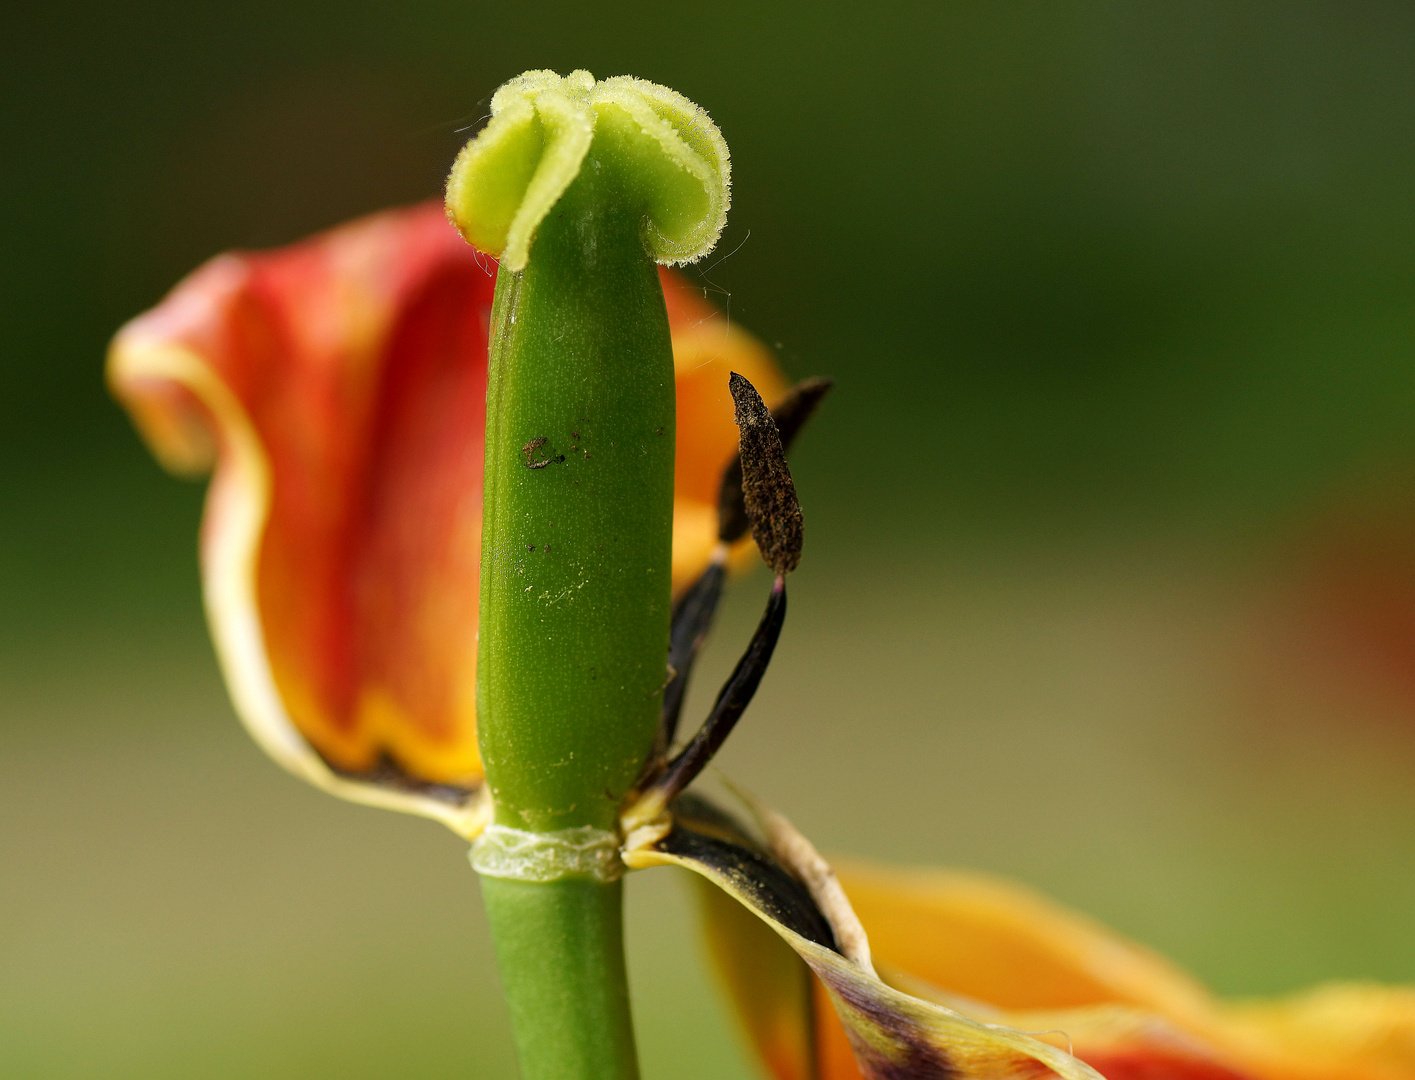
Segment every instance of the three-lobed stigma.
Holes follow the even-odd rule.
[[[619,192],[643,217],[642,239],[652,259],[663,264],[689,263],[712,251],[724,224],[730,200],[730,162],[726,142],[708,114],[680,93],[644,80],[622,75],[598,81],[584,70],[563,77],[551,71],[530,71],[507,82],[493,95],[490,122],[458,155],[445,188],[448,216],[471,245],[498,257],[503,268],[515,272],[524,269],[539,225],[576,179],[590,154],[619,173]]]

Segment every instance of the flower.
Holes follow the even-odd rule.
[[[1232,1003],[1215,1000],[1199,983],[1161,957],[1018,885],[974,873],[844,863],[836,866],[839,884],[869,938],[869,958],[889,988],[977,1021],[1023,1032],[1070,1053],[1110,1080],[1407,1080],[1415,1074],[1415,988],[1334,982],[1283,999]],[[864,1075],[931,1075],[862,1071],[822,982],[810,983],[803,964],[756,920],[711,888],[702,896],[713,956],[751,1042],[775,1080],[853,1080]]]
[[[439,202],[372,215],[281,250],[220,255],[189,275],[156,307],[118,332],[108,358],[108,381],[158,458],[174,472],[213,472],[201,536],[202,587],[214,642],[238,715],[262,747],[285,768],[342,797],[431,816],[470,838],[483,823],[474,700],[488,325],[496,262],[467,245],[448,221]],[[664,273],[674,345],[678,406],[673,578],[680,589],[704,566],[716,541],[716,485],[738,439],[726,386],[729,369],[746,372],[772,400],[786,388],[768,349],[723,318],[686,281]]]
[[[163,302],[119,331],[109,355],[108,378],[159,459],[176,472],[214,471],[200,540],[204,595],[217,651],[241,720],[281,765],[341,797],[435,817],[470,839],[485,823],[474,701],[487,343],[495,264],[460,238],[436,203],[373,215],[280,251],[219,256],[182,281]],[[718,967],[760,1056],[776,1080],[905,1080],[932,1076],[961,1080],[1149,1080],[1407,1080],[1415,1076],[1415,990],[1336,984],[1285,1001],[1225,1005],[1159,958],[1019,888],[973,875],[846,865],[838,875],[782,817],[746,799],[757,832],[697,794],[680,795],[663,812],[650,787],[625,813],[623,860],[630,868],[676,863],[716,886],[703,892],[705,919]],[[726,375],[743,372],[770,403],[788,391],[768,352],[679,278],[664,273],[677,391],[673,574],[675,594],[702,580],[720,582],[720,566],[702,575],[719,540],[719,488],[738,441]],[[690,631],[703,614],[686,611]]]
[[[108,380],[158,457],[175,472],[213,471],[200,543],[204,597],[217,652],[240,718],[264,749],[288,770],[342,797],[437,818],[468,839],[481,833],[488,818],[476,741],[474,697],[487,344],[494,267],[486,256],[465,244],[435,204],[377,214],[276,252],[222,255],[195,271],[155,308],[120,330],[109,352]],[[813,965],[851,1026],[856,1051],[867,1065],[897,1057],[925,1069],[888,1075],[967,1075],[1050,1075],[1093,1080],[1095,1075],[1060,1051],[1016,1033],[985,1027],[893,990],[875,978],[859,927],[804,839],[755,854],[749,842],[713,840],[689,794],[626,837],[622,857],[629,866],[675,861],[717,881],[763,917]],[[675,278],[665,277],[677,386],[674,546],[674,590],[721,578],[719,543],[719,491],[738,442],[727,375],[744,373],[768,401],[790,395],[768,352]]]
[[[755,1047],[775,1080],[1051,1080],[1100,1080],[1100,1074],[1069,1052],[995,1020],[977,1020],[962,1009],[969,1003],[940,999],[923,982],[901,990],[876,971],[869,939],[834,871],[783,817],[738,790],[758,828],[753,832],[720,806],[690,791],[673,802],[668,820],[640,826],[625,837],[623,859],[630,868],[677,864],[716,888],[703,889],[705,921],[712,955]]]

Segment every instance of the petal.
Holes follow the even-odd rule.
[[[975,1002],[963,1003],[906,978],[902,984],[927,999],[958,1005],[977,1018],[1039,1032],[1039,1038],[1064,1046],[1111,1080],[1409,1080],[1415,1076],[1415,992],[1408,988],[1335,984],[1282,1000],[1216,1006],[1205,1016],[1182,1020],[1130,1005],[1087,1006],[1068,1010],[1006,1011]]]
[[[219,256],[181,283],[159,307],[122,328],[109,353],[109,380],[162,460],[189,470],[217,460],[202,531],[203,581],[213,636],[240,715],[260,743],[287,767],[340,794],[431,815],[468,834],[480,827],[474,700],[487,323],[494,279],[486,259],[467,247],[434,205],[379,214],[278,252]]]
[[[979,874],[937,869],[890,868],[847,860],[836,864],[837,873],[868,933],[876,959],[950,992],[1007,1009],[1057,1009],[1112,1002],[1144,1005],[1169,1015],[1195,1015],[1208,1009],[1208,995],[1197,982],[1153,953],[1017,885]]]
[[[677,449],[675,461],[675,497],[673,587],[675,594],[687,587],[705,567],[717,540],[717,501],[723,470],[737,450],[738,434],[727,380],[734,371],[747,377],[771,406],[790,389],[769,348],[728,320],[679,274],[661,269],[672,334],[677,392]],[[748,538],[732,546],[733,567],[740,567],[755,561],[755,548]]]
[[[808,966],[763,920],[734,897],[700,876],[696,890],[702,910],[709,958],[749,1040],[773,1080],[815,1080],[817,1052],[813,1018],[813,998],[817,989]],[[853,1067],[853,1058],[846,1045],[844,1054]]]
[[[474,704],[486,350],[495,263],[463,242],[436,203],[378,214],[276,252],[219,256],[188,277],[157,308],[122,328],[109,353],[108,380],[161,461],[176,472],[199,473],[215,467],[202,534],[203,589],[216,645],[238,712],[259,743],[285,767],[344,797],[430,815],[471,836],[482,826]],[[709,327],[723,345],[678,388],[680,412],[698,421],[678,442],[678,471],[687,476],[718,474],[735,446],[726,378],[731,365],[752,371],[769,387],[785,386],[767,350],[731,325],[682,279],[664,270],[672,328],[693,349]],[[676,500],[674,582],[680,588],[704,569],[716,541],[716,489]],[[711,367],[720,376],[717,388],[702,374]]]
[[[626,842],[625,863],[634,868],[672,863],[690,869],[739,902],[789,946],[814,973],[839,1020],[859,1072],[853,1075],[839,1039],[813,1038],[817,1024],[781,956],[760,940],[740,939],[742,925],[723,918],[721,904],[706,907],[713,938],[738,941],[720,964],[757,1047],[780,1080],[859,1075],[871,1080],[1064,1077],[1068,1080],[1098,1080],[1093,1070],[1061,1050],[1006,1027],[978,1023],[947,1007],[913,997],[886,984],[872,969],[867,945],[846,899],[815,850],[778,815],[753,807],[770,840],[770,851],[756,844],[731,817],[695,796],[674,803],[673,821],[643,828]],[[750,1002],[765,993],[774,994],[770,1009]]]
[[[1238,1004],[1217,1003],[1200,984],[1158,956],[1022,887],[980,875],[953,871],[886,868],[846,862],[836,870],[870,938],[872,952],[889,984],[982,1021],[1040,1033],[1037,1037],[1065,1047],[1111,1080],[1407,1080],[1415,1079],[1415,988],[1335,984],[1286,999]],[[824,1048],[841,1039],[829,1015],[817,1008],[818,1041]]]
[[[1354,984],[1329,984],[1296,996],[1276,1001],[1221,1006],[1221,1037],[1239,1053],[1251,1058],[1263,1075],[1346,1080],[1408,1080],[1415,1075],[1415,988]]]
[[[1222,1040],[1204,1036],[1182,1027],[1171,1018],[1141,1007],[1122,1004],[1103,1004],[1056,1010],[1007,1010],[940,990],[897,970],[886,970],[886,981],[921,998],[962,1011],[975,1019],[1028,1032],[1039,1040],[1067,1050],[1111,1080],[1239,1080],[1264,1074],[1249,1070],[1248,1063],[1224,1047]],[[1212,1013],[1196,1026],[1213,1029]]]

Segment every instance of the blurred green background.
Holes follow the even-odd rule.
[[[0,834],[0,1077],[512,1077],[509,1037],[465,846],[430,824],[335,803],[277,772],[237,730],[203,631],[194,559],[202,489],[160,473],[100,384],[106,339],[206,256],[228,247],[280,244],[364,211],[430,196],[500,81],[531,66],[635,74],[675,86],[711,111],[734,150],[735,204],[722,248],[698,272],[715,297],[777,349],[792,375],[834,374],[840,387],[797,457],[810,538],[779,660],[723,758],[726,769],[786,811],[826,850],[977,867],[1017,876],[1168,952],[1225,993],[1262,995],[1336,977],[1415,981],[1415,63],[1415,8],[1398,2],[781,4],[347,3],[247,0],[227,4],[15,2],[0,12]],[[631,960],[648,1078],[753,1075],[699,964],[686,892],[667,870],[631,880]],[[765,582],[749,577],[733,596],[697,690],[697,714],[754,620]]]

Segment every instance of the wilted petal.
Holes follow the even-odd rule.
[[[1415,989],[1338,983],[1281,1000],[1232,1004],[1215,1001],[1200,984],[1158,956],[1024,888],[981,875],[951,871],[901,869],[846,863],[838,865],[839,877],[869,935],[874,957],[886,981],[913,995],[958,1010],[978,1020],[1034,1032],[1039,1039],[1070,1050],[1110,1080],[1408,1080],[1415,1077]],[[824,1048],[842,1036],[832,1031],[834,1020],[817,1009],[818,1041]],[[841,1078],[857,1075],[846,1070],[821,1074]]]
[[[696,797],[685,797],[674,804],[671,825],[630,835],[625,860],[632,868],[672,863],[693,870],[744,906],[804,961],[824,989],[841,1024],[854,1064],[840,1041],[813,1016],[812,995],[802,992],[803,980],[792,978],[784,950],[715,903],[707,906],[710,938],[726,952],[719,967],[733,991],[754,1043],[779,1080],[862,1075],[869,1080],[953,1080],[1064,1077],[1068,1080],[1097,1080],[1094,1071],[1065,1052],[1010,1028],[976,1022],[950,1008],[903,993],[882,981],[871,967],[869,950],[847,901],[810,845],[779,817],[758,810],[758,818],[771,840],[769,848],[756,842],[730,815]]]
[[[480,816],[472,796],[481,774],[475,739],[474,698],[487,324],[494,280],[489,261],[464,244],[435,205],[375,215],[277,252],[219,256],[187,278],[157,308],[123,327],[110,350],[109,379],[163,463],[192,472],[216,464],[201,539],[204,590],[217,650],[240,715],[262,746],[291,770],[344,796],[429,814],[465,833],[477,831]]]
[[[474,701],[488,324],[496,263],[467,245],[446,220],[440,202],[371,216],[282,250],[219,256],[189,276],[158,307],[122,328],[109,353],[109,380],[158,457],[174,471],[199,473],[215,467],[200,541],[206,604],[218,653],[239,714],[261,745],[286,768],[344,797],[433,816],[468,837],[482,827]],[[768,353],[673,274],[664,272],[680,377],[677,471],[681,477],[718,476],[735,448],[727,370],[753,371],[770,388],[785,386]],[[703,570],[715,541],[716,489],[698,482],[679,492],[675,503],[674,582],[679,589]]]

